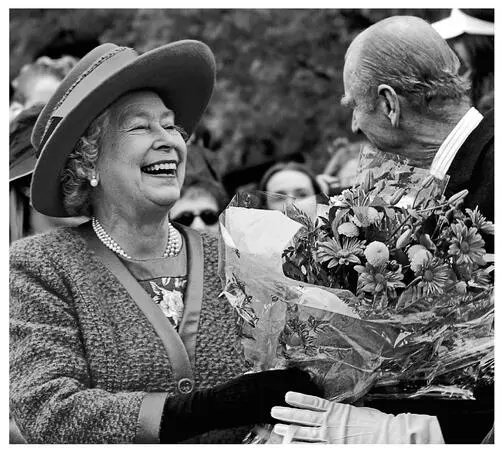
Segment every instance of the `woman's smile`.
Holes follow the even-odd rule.
[[[165,178],[177,178],[177,167],[178,165],[176,161],[168,160],[164,161],[159,161],[148,165],[141,168],[141,172],[151,176]]]

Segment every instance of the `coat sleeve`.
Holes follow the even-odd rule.
[[[57,266],[46,257],[37,259],[37,252],[32,250],[29,255],[25,250],[17,256],[11,250],[10,273],[10,397],[11,411],[27,443],[111,443],[158,442],[158,432],[163,403],[167,395],[162,393],[128,392],[111,393],[98,388],[92,388],[92,381],[83,344],[80,337],[78,319],[72,305],[73,298]]]

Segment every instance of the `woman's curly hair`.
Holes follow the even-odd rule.
[[[89,183],[89,175],[95,170],[104,133],[109,123],[109,111],[107,108],[97,117],[93,121],[77,142],[69,156],[61,178],[61,185],[63,197],[63,204],[67,212],[71,216],[92,216],[91,195],[92,188]]]

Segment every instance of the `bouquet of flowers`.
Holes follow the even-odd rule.
[[[225,285],[224,293],[239,315],[239,345],[250,367],[255,370],[292,366],[310,370],[324,389],[325,397],[336,401],[353,402],[369,392],[384,389],[388,397],[405,398],[427,395],[446,398],[473,399],[476,388],[493,382],[494,351],[493,255],[486,254],[485,239],[494,233],[494,227],[478,210],[460,209],[466,190],[447,199],[441,195],[444,183],[429,175],[415,178],[414,184],[403,183],[403,173],[415,170],[392,168],[393,191],[389,191],[389,173],[367,170],[361,184],[331,199],[327,215],[314,222],[292,204],[285,202],[283,213],[257,209],[260,195],[240,194],[222,216],[221,276]]]

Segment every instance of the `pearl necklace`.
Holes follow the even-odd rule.
[[[104,245],[115,253],[129,260],[133,260],[133,258],[123,250],[121,246],[105,231],[99,221],[93,215],[92,220],[92,226],[98,238]],[[179,232],[169,221],[168,226],[169,233],[166,248],[162,256],[165,257],[173,257],[178,255],[181,249],[182,240]]]

